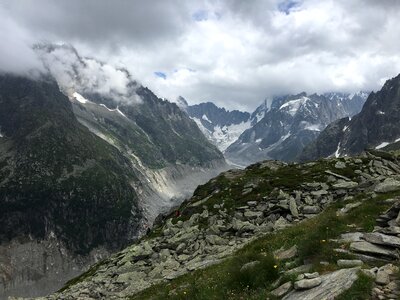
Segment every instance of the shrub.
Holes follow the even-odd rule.
[[[229,265],[228,270],[229,279],[227,283],[228,289],[235,290],[266,288],[279,277],[278,268],[277,264],[272,255],[265,256],[261,254],[251,253],[247,253],[247,254],[234,258]],[[242,270],[241,270],[244,264],[255,261],[260,262],[253,266]]]

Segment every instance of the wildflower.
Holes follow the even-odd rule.
[[[274,265],[275,270],[278,266],[279,265]]]
[[[320,241],[323,242],[323,243],[327,241],[324,239]]]

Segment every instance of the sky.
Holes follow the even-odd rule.
[[[185,97],[190,104],[211,101],[226,108],[252,111],[267,98],[276,95],[305,92],[310,93],[319,93],[335,91],[347,92],[379,90],[385,80],[400,74],[400,28],[398,21],[400,10],[400,1],[394,0],[228,0],[224,1],[158,0],[84,0],[0,0],[0,71],[22,73],[43,69],[43,64],[31,46],[40,43],[65,43],[73,45],[83,57],[93,57],[112,66],[125,67],[139,83],[148,87],[160,97],[174,101],[179,96]],[[120,87],[126,79],[119,72],[110,70],[103,66],[96,66],[107,74],[107,88]]]

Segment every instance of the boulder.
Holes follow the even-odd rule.
[[[361,205],[363,203],[359,202],[354,202],[356,203],[350,203],[346,205],[342,208],[337,211],[337,216],[343,216],[351,210]]]
[[[342,169],[346,168],[346,164],[344,162],[340,161],[338,161],[337,163],[336,161],[335,168],[338,169]]]
[[[249,219],[253,219],[260,218],[263,216],[263,212],[258,211],[254,211],[246,210],[244,213],[244,217]]]
[[[278,250],[273,253],[274,257],[278,260],[282,260],[291,259],[297,256],[298,250],[297,246],[295,245],[290,248],[286,250]]]
[[[360,260],[350,260],[342,259],[337,261],[337,265],[342,268],[351,268],[361,266],[363,265],[363,262]]]
[[[299,215],[297,206],[296,201],[292,196],[289,201],[289,206],[290,212],[292,215],[293,216],[297,218]]]
[[[396,180],[392,178],[387,178],[382,182],[376,185],[374,189],[375,192],[378,193],[386,193],[400,190],[400,181]]]
[[[390,282],[390,278],[388,272],[386,272],[386,270],[382,269],[384,270],[379,269],[376,275],[376,277],[375,281],[377,284],[384,285],[388,284]]]
[[[279,298],[283,296],[289,292],[292,288],[292,284],[290,281],[283,284],[277,288],[272,291],[271,292],[272,295]]]
[[[305,214],[317,214],[321,212],[321,209],[317,206],[311,206],[307,205],[309,206],[304,206],[302,212]]]
[[[243,272],[247,270],[252,269],[257,265],[260,264],[260,261],[251,261],[253,262],[249,262],[245,264],[240,268],[240,272]]]
[[[206,239],[207,243],[213,245],[225,245],[229,242],[227,240],[220,237],[216,235],[207,235],[205,239]]]
[[[295,282],[294,285],[294,289],[299,290],[310,289],[315,287],[321,284],[322,282],[321,278],[319,277],[315,277],[317,278],[307,279],[303,279]]]
[[[386,235],[381,233],[367,233],[363,235],[363,238],[367,241],[374,244],[389,246],[393,247],[400,248],[400,238],[395,236]]]
[[[313,272],[315,273],[304,273],[304,277],[307,279],[312,279],[317,278],[319,277],[319,273],[317,272]]]
[[[352,189],[357,187],[358,185],[358,183],[357,182],[349,181],[343,181],[336,183],[331,186],[335,189]]]
[[[288,226],[289,224],[286,219],[281,216],[274,224],[274,228],[275,230],[279,230],[284,228]]]
[[[303,290],[293,290],[283,297],[283,300],[294,300],[329,299],[335,299],[339,295],[352,286],[355,281],[358,277],[357,273],[358,273],[359,268],[353,268],[351,269],[343,269],[324,275],[320,276],[321,283],[317,286],[311,289]]]
[[[341,234],[340,239],[337,241],[340,243],[346,243],[357,242],[362,241],[361,237],[362,238],[364,234],[365,233],[357,232],[350,232],[352,233],[347,233]]]
[[[324,190],[311,191],[311,194],[314,196],[319,197],[323,195],[327,195],[328,193],[328,191],[323,189]]]
[[[373,244],[366,241],[361,241],[359,242],[354,242],[350,244],[350,250],[356,252],[363,253],[376,256],[380,256],[392,258],[397,259],[399,258],[399,256],[396,252],[386,248],[379,246]]]

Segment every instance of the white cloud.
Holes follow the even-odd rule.
[[[146,5],[143,1],[109,1],[54,1],[44,0],[15,2],[3,0],[12,24],[8,26],[24,33],[16,36],[20,43],[37,39],[60,40],[76,45],[79,51],[88,56],[98,57],[111,64],[124,65],[137,80],[154,91],[158,96],[174,99],[180,94],[193,103],[212,100],[231,109],[237,108],[252,109],[269,96],[282,93],[372,90],[378,89],[384,79],[400,74],[400,28],[397,23],[400,1],[392,0],[375,1],[371,0],[305,0],[301,1],[265,0],[243,1],[236,0],[198,1],[162,1]],[[123,89],[125,80],[117,72],[109,75],[114,81],[109,85]],[[166,73],[166,79],[157,77],[154,72]],[[105,68],[100,68],[104,74],[114,72]],[[111,88],[107,83],[102,87],[107,90]]]

